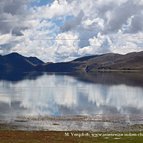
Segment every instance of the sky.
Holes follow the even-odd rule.
[[[46,62],[63,62],[72,60],[83,56],[101,54],[110,52],[124,54],[131,52],[137,52],[143,50],[143,0],[76,0],[0,0],[0,54],[3,55],[13,52],[17,52],[25,56],[35,56]]]

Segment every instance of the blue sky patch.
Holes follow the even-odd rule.
[[[40,6],[38,7],[45,5],[51,4],[54,0],[35,0],[30,4],[33,6]]]

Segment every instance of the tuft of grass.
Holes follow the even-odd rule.
[[[68,135],[69,136],[65,135],[65,132],[47,131],[8,131],[4,130],[6,131],[0,131],[0,143],[122,143],[120,142],[129,143],[142,143],[143,141],[143,136],[100,136],[96,137],[88,136],[80,136],[82,137],[77,136],[73,136],[72,134],[76,134],[76,135],[85,133],[83,132],[66,132]],[[88,132],[86,132],[90,134],[92,133]],[[94,133],[97,134],[99,133]],[[100,132],[99,134],[101,134]],[[132,134],[134,134],[133,132]],[[137,134],[136,132],[135,134]]]

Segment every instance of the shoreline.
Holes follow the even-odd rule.
[[[18,117],[13,119],[5,120],[1,120],[0,123],[0,130],[28,131],[76,131],[83,132],[81,131],[96,132],[108,132],[106,131],[113,132],[136,132],[143,131],[143,115],[103,115],[97,114],[99,115],[89,116],[70,116],[46,117]]]
[[[123,117],[115,116],[110,116],[109,120],[107,120],[107,116],[105,116],[106,118],[98,118],[100,117],[98,114],[97,118],[88,118],[89,121],[87,121],[87,116],[77,116],[71,119],[71,116],[67,117],[60,118],[51,118],[49,117],[41,119],[39,118],[31,118],[31,119],[27,117],[27,119],[22,117],[16,120],[12,123],[13,122],[1,122],[0,125],[0,143],[74,143],[80,143],[78,142],[85,143],[108,143],[106,142],[114,143],[118,143],[122,142],[127,143],[142,143],[143,139],[143,123],[139,124],[129,124],[125,122],[123,122]],[[141,115],[139,116],[133,116],[129,119],[135,120],[136,118],[136,122],[140,119],[142,122],[142,117]],[[44,125],[43,121],[44,122],[48,125],[44,130],[44,128],[40,128],[39,124],[43,124]],[[65,123],[63,124],[68,127],[64,129],[60,128],[64,125],[61,123]],[[33,125],[37,125],[38,129],[31,126],[33,121]],[[90,130],[93,125],[95,130]],[[102,124],[103,125],[107,125],[106,128],[103,128]],[[88,130],[86,130],[85,126],[89,126]],[[53,130],[58,128],[59,126],[60,130]],[[71,129],[72,126],[74,130],[69,130]],[[86,125],[83,127],[82,129],[82,125]],[[121,121],[120,119],[122,119],[122,123]],[[49,128],[51,125],[51,129]],[[77,124],[72,124],[75,123]]]

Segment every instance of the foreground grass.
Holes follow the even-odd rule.
[[[126,132],[127,136],[118,136],[118,134],[113,136],[108,136],[108,134],[103,136],[101,134],[86,132],[59,132],[41,131],[0,131],[0,143],[123,143],[143,143],[143,132],[141,136],[138,136],[139,133],[132,133],[132,135]],[[88,135],[90,136],[87,136]],[[79,137],[80,136],[82,137]]]

